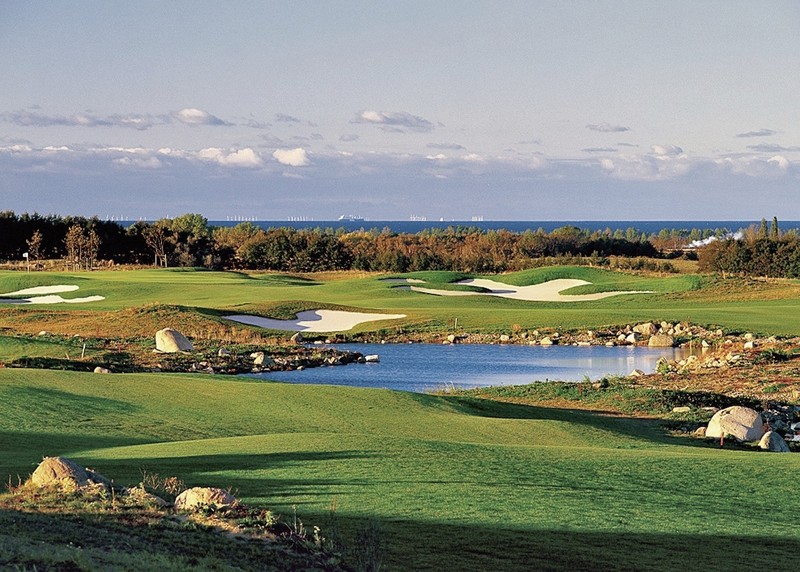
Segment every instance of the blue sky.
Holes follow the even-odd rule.
[[[197,211],[212,219],[246,216],[275,221],[298,215],[325,221],[353,213],[375,220],[424,216],[430,219],[559,220],[781,219],[800,220],[800,3],[790,1],[439,2],[435,1],[355,2],[36,2],[0,0],[0,210],[150,219]]]

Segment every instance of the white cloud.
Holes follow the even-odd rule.
[[[673,145],[652,145],[651,149],[654,154],[658,156],[677,156],[683,154],[683,148]]]
[[[789,168],[790,162],[784,156],[780,155],[772,156],[768,161],[768,163],[778,166],[780,169],[785,171]]]
[[[114,163],[121,166],[145,169],[157,169],[163,167],[163,164],[157,157],[151,156],[146,158],[134,157],[123,157],[113,160]]]
[[[250,148],[244,148],[227,152],[218,148],[207,148],[199,151],[196,155],[201,159],[217,163],[223,166],[252,168],[261,166],[263,162],[259,154]]]
[[[230,124],[215,116],[203,110],[195,108],[185,108],[171,114],[172,116],[180,122],[189,125],[230,125]]]
[[[381,125],[385,131],[394,132],[404,132],[404,129],[417,132],[427,132],[432,131],[435,127],[433,123],[421,117],[403,111],[395,112],[364,110],[357,114],[357,116],[350,123],[363,123]]]
[[[293,149],[276,149],[272,155],[278,162],[284,165],[296,167],[306,166],[310,164],[307,152],[302,148],[297,148]]]

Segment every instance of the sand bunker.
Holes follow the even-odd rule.
[[[320,309],[301,312],[297,314],[297,320],[282,320],[246,315],[239,315],[223,316],[227,319],[241,323],[271,329],[286,331],[319,332],[333,332],[349,330],[362,323],[384,320],[405,318],[405,314],[384,314],[349,312],[344,311]]]
[[[486,279],[467,279],[456,283],[486,288],[489,292],[480,292],[441,290],[416,286],[409,286],[411,290],[423,293],[446,296],[463,296],[488,295],[527,301],[544,302],[569,302],[592,301],[619,295],[653,293],[649,291],[618,291],[579,295],[569,295],[561,294],[562,291],[578,286],[586,285],[591,283],[583,280],[575,279],[558,279],[535,285],[518,287]]]
[[[43,286],[28,288],[4,294],[0,294],[0,304],[33,304],[82,303],[100,301],[106,298],[102,296],[92,296],[80,298],[73,298],[67,299],[55,294],[59,293],[79,290],[79,286],[73,285],[56,285],[54,286]],[[29,296],[22,298],[7,298],[11,296]]]

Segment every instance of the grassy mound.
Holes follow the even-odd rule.
[[[27,475],[43,455],[63,454],[115,476],[119,483],[138,483],[144,470],[177,476],[188,484],[233,487],[244,502],[287,516],[295,509],[307,526],[320,525],[325,532],[333,504],[338,526],[347,535],[372,522],[386,543],[385,563],[389,569],[513,570],[606,568],[648,570],[716,568],[735,544],[738,559],[758,558],[787,567],[800,547],[800,534],[794,525],[799,504],[763,475],[793,475],[800,467],[800,457],[715,448],[697,441],[671,437],[654,421],[464,397],[417,395],[380,390],[267,383],[205,377],[144,374],[97,376],[63,372],[0,369],[0,436],[6,452],[0,459],[0,475]],[[769,530],[757,524],[765,506],[769,507]],[[781,530],[780,540],[772,538],[771,529]]]

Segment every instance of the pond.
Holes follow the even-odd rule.
[[[678,348],[654,348],[623,346],[539,346],[460,344],[450,345],[421,344],[343,344],[331,346],[339,349],[380,355],[380,363],[373,363],[311,368],[300,371],[274,372],[252,375],[258,378],[297,383],[341,385],[390,389],[415,392],[425,392],[452,387],[465,388],[498,385],[516,385],[549,380],[568,381],[595,380],[607,375],[626,375],[636,368],[650,374],[654,371],[659,358],[681,359],[689,355],[689,350]]]

